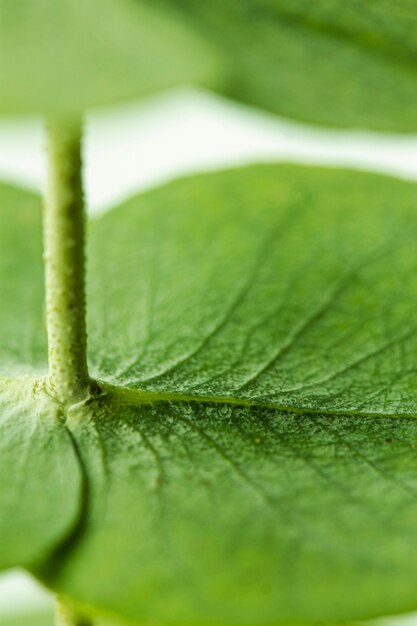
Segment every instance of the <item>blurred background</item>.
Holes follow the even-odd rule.
[[[337,167],[344,166],[370,170],[417,181],[417,135],[401,135],[374,133],[361,131],[329,130],[288,121],[196,89],[180,89],[155,97],[93,112],[88,116],[85,155],[88,210],[95,213],[109,209],[132,194],[161,184],[175,177],[203,171],[238,166],[253,162],[288,161]],[[44,164],[42,126],[38,119],[2,117],[0,121],[0,179],[40,191],[44,182]],[[24,613],[48,614],[53,604],[53,598],[29,576],[18,570],[0,576],[0,626],[14,626],[14,616]],[[392,616],[377,622],[384,626],[417,626],[417,614],[399,617]],[[28,624],[37,625],[34,618]]]

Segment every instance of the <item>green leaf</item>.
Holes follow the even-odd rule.
[[[0,184],[0,289],[2,305],[0,309],[0,377],[19,376],[35,372],[40,375],[46,374],[46,331],[44,319],[44,297],[42,255],[41,214],[41,204],[38,196],[6,184]]]
[[[2,618],[0,616],[0,626],[54,626],[54,619],[53,612],[33,613],[33,614],[29,612],[18,616],[9,616]]]
[[[54,611],[50,610],[51,611],[35,612],[37,613],[26,612],[20,615],[9,615],[2,617],[0,614],[0,626],[56,626]],[[120,626],[120,623],[110,622],[94,618],[94,626]],[[84,620],[80,626],[87,626],[87,624]]]
[[[329,125],[363,127],[386,131],[417,131],[417,4],[415,0],[372,0],[365,2],[341,2],[337,0],[249,0],[242,2],[235,0],[212,0],[208,3],[197,0],[160,0],[162,5],[173,5],[183,13],[184,18],[209,37],[224,55],[224,64],[230,68],[230,79],[223,87],[229,95],[279,114],[305,121]]]
[[[417,297],[416,214],[417,185],[366,173],[278,165],[262,165],[186,179],[138,197],[93,222],[90,229],[90,357],[93,375],[102,381],[102,395],[86,405],[68,410],[67,421],[86,471],[88,496],[81,529],[64,553],[38,572],[49,584],[81,605],[134,621],[172,625],[252,624],[362,618],[415,609],[417,488],[417,340],[415,314]]]
[[[41,372],[40,362],[44,368],[44,337],[42,317],[42,284],[40,236],[40,204],[33,195],[2,184],[0,188],[0,289],[1,297],[0,322],[0,569],[18,565],[31,565],[47,557],[72,533],[80,515],[82,483],[80,466],[69,433],[65,429],[59,409],[42,391],[41,381],[32,377]]]
[[[414,414],[417,407],[415,361],[417,353],[415,310],[417,302],[416,208],[417,184],[360,172],[272,164],[256,166],[181,180],[128,201],[124,206],[94,221],[90,230],[90,260],[89,329],[92,375],[132,389],[210,397],[237,398],[306,410],[357,411],[359,401],[363,413]],[[383,386],[385,393],[375,394],[377,384]],[[107,252],[103,259],[103,241]]]
[[[0,0],[0,113],[27,113],[66,114],[81,111],[88,107],[145,94],[181,83],[198,80],[211,81],[214,73],[214,64],[211,54],[195,35],[171,14],[127,0],[85,0],[77,4],[70,0],[19,0]]]
[[[0,501],[0,570],[18,565],[31,566],[50,556],[73,531],[78,521],[81,507],[82,483],[81,469],[72,444],[71,438],[64,426],[59,410],[40,389],[35,388],[33,381],[0,380],[0,476],[1,480]]]
[[[172,624],[274,624],[280,622],[362,618],[408,610],[416,607],[414,588],[417,552],[415,538],[417,474],[416,470],[417,420],[375,419],[361,416],[332,418],[316,415],[302,415],[265,408],[202,402],[163,401],[146,404],[114,394],[111,404],[73,416],[72,428],[89,476],[90,500],[83,533],[65,561],[48,572],[50,584],[88,606],[141,623]]]

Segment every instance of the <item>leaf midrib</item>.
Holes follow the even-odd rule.
[[[162,403],[185,403],[231,405],[243,407],[264,408],[290,414],[297,414],[301,416],[310,416],[315,415],[341,417],[353,417],[399,419],[417,419],[417,413],[394,413],[372,412],[352,410],[334,410],[293,406],[260,400],[234,397],[230,396],[204,395],[160,391],[156,392],[120,386],[111,385],[105,382],[100,381],[100,385],[105,392],[114,397],[123,404],[128,404],[132,406],[139,406]]]
[[[241,397],[214,395],[204,395],[181,393],[170,391],[151,391],[123,386],[114,385],[100,380],[99,383],[102,390],[100,397],[101,401],[108,395],[109,403],[114,400],[122,405],[141,406],[169,403],[184,403],[229,405],[240,407],[264,408],[282,413],[294,414],[306,417],[316,415],[333,417],[355,417],[389,419],[417,419],[417,413],[381,412],[382,411],[339,410],[321,409],[316,407],[294,406],[258,399],[250,399]],[[0,388],[16,384],[20,385],[24,382],[33,381],[33,388],[42,377],[24,376],[26,377],[0,377]]]

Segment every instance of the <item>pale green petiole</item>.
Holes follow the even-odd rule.
[[[44,210],[44,254],[49,367],[48,384],[50,392],[66,407],[83,400],[90,395],[91,383],[88,374],[86,354],[87,343],[85,289],[85,215],[83,191],[81,145],[82,129],[80,120],[62,121],[48,121],[46,126],[47,140],[48,170],[47,187]],[[79,616],[64,603],[57,602],[56,626],[91,626],[91,622]]]
[[[85,232],[85,216],[82,179],[81,137],[82,133],[80,120],[52,120],[46,124],[48,173],[44,213],[44,250],[49,368],[49,388],[53,395],[65,406],[81,401],[89,395],[90,387],[86,356],[87,337],[85,315],[85,258],[84,254]]]

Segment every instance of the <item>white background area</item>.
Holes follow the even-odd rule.
[[[178,176],[206,170],[237,166],[254,162],[286,161],[360,168],[417,180],[417,135],[380,135],[363,131],[338,131],[306,126],[236,104],[214,95],[189,89],[182,89],[157,97],[95,112],[87,118],[85,151],[87,200],[90,211],[106,210],[138,191],[150,188]],[[44,163],[42,125],[37,119],[0,118],[0,179],[17,183],[36,190],[42,189],[44,178]],[[46,607],[52,602],[51,596],[23,572],[15,571],[0,576],[0,616]],[[384,626],[417,626],[417,615],[378,620]]]

